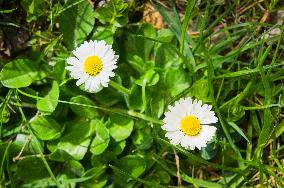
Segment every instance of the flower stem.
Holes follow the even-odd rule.
[[[111,86],[120,92],[127,95],[130,95],[130,90],[115,82],[111,80],[110,79],[109,83]]]

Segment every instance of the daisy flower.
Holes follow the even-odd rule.
[[[165,113],[165,117],[163,121],[164,123],[162,127],[167,132],[165,136],[170,140],[171,144],[175,145],[179,145],[179,144],[183,147],[187,149],[194,150],[196,146],[200,151],[200,149],[207,146],[207,142],[211,141],[216,132],[217,128],[213,126],[209,126],[209,124],[216,123],[218,120],[213,111],[211,111],[212,107],[211,105],[204,104],[203,106],[201,100],[193,100],[190,98],[185,98],[175,102],[174,106],[168,106],[169,111]]]
[[[85,41],[82,45],[73,50],[73,55],[76,57],[69,57],[66,62],[70,65],[65,68],[70,71],[71,78],[77,79],[76,85],[80,85],[85,84],[85,90],[91,92],[96,92],[100,91],[103,87],[107,87],[111,77],[115,75],[113,71],[117,66],[116,65],[118,57],[113,50],[111,46],[104,41],[98,41],[90,41],[89,42]]]

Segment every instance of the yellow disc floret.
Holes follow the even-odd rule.
[[[84,63],[84,69],[86,73],[92,76],[95,76],[101,72],[103,65],[101,59],[97,56],[90,56],[87,58],[86,59]]]
[[[200,121],[199,121],[197,117],[193,116],[186,116],[181,120],[180,125],[180,129],[186,134],[190,136],[194,136],[200,133],[201,129]]]

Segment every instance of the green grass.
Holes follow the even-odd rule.
[[[157,30],[153,25],[133,20],[143,8],[146,2],[113,0],[104,7],[95,8],[87,1],[69,0],[65,3],[60,1],[28,0],[16,1],[0,1],[0,38],[3,34],[3,47],[0,51],[1,74],[0,107],[1,118],[0,131],[0,187],[209,187],[283,187],[284,169],[284,148],[283,93],[284,63],[283,22],[279,16],[284,7],[281,1],[246,1],[233,0],[228,3],[220,1],[190,1],[184,6],[175,4],[173,0],[148,2],[160,13],[167,27]],[[168,106],[183,97],[192,97],[212,105],[219,121],[214,125],[219,129],[213,141],[200,151],[196,150],[192,151],[170,144],[161,128],[163,118]],[[75,48],[86,40],[105,40],[119,56],[118,67],[115,71],[116,75],[110,82],[108,87],[97,93],[89,93],[78,87],[65,69],[67,59]],[[23,43],[27,46],[21,48],[21,43],[13,37],[29,36]],[[271,34],[276,28],[280,32]],[[8,55],[5,50],[11,51]]]

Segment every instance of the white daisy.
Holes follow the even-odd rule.
[[[85,41],[84,43],[73,51],[74,57],[69,57],[66,62],[70,65],[65,68],[70,71],[70,76],[77,80],[76,85],[84,84],[87,91],[92,92],[97,92],[103,88],[108,86],[108,82],[110,81],[110,77],[114,77],[114,73],[113,70],[118,67],[116,65],[118,57],[113,50],[111,46],[104,41],[88,41],[90,42]]]
[[[196,146],[200,151],[200,149],[207,146],[207,142],[211,141],[216,132],[217,128],[213,126],[209,126],[209,124],[216,123],[218,120],[213,111],[211,111],[212,106],[205,104],[203,106],[201,100],[194,100],[194,101],[190,98],[185,98],[175,102],[174,106],[168,106],[169,111],[165,113],[165,117],[163,121],[164,123],[162,129],[166,130],[167,132],[165,136],[170,140],[171,144],[175,145],[179,145],[179,144],[183,147],[187,149],[194,150]]]

